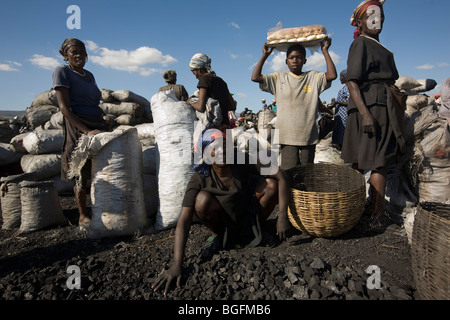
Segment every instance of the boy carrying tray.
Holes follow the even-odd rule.
[[[314,71],[303,72],[302,68],[307,61],[305,48],[301,44],[295,43],[287,49],[286,62],[290,72],[278,72],[271,74],[262,74],[263,65],[273,51],[266,42],[263,47],[263,54],[253,71],[251,80],[260,84],[261,90],[274,94],[277,104],[277,127],[281,152],[281,169],[286,170],[296,166],[314,162],[315,149],[319,139],[319,130],[317,124],[320,102],[319,95],[331,86],[331,82],[337,78],[336,69],[328,51],[331,44],[331,38],[327,37],[321,43],[321,50],[325,58],[327,69],[325,73]],[[299,159],[299,150],[302,154]]]

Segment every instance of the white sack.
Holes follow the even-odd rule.
[[[20,183],[21,193],[21,200],[22,212],[19,233],[31,232],[43,229],[48,227],[62,224],[67,221],[64,215],[57,192],[53,185],[53,181],[43,181],[39,182],[33,181],[24,181]]]
[[[19,134],[14,137],[11,139],[9,149],[17,153],[28,153],[28,151],[24,148],[23,144],[23,140],[27,135],[31,133],[32,132],[26,132]]]
[[[316,145],[316,149],[315,154],[314,163],[322,163],[320,162],[331,163],[341,165],[346,165],[341,157],[341,152],[335,148],[331,146],[331,137],[328,137],[330,138],[320,140],[320,142]]]
[[[422,85],[422,83],[411,77],[407,76],[399,76],[399,78],[395,81],[395,85],[399,88],[405,90],[409,90],[413,89]]]
[[[73,155],[70,165],[69,176],[74,177],[78,176],[87,159],[91,159],[92,163],[91,176],[91,187],[92,219],[86,235],[90,238],[96,238],[127,235],[132,235],[144,228],[146,223],[142,171],[142,148],[135,128],[122,126],[111,132],[105,132],[92,136],[83,135]]]
[[[48,121],[51,119],[52,115],[58,112],[59,111],[58,107],[56,107],[52,105],[39,105],[41,106],[29,107],[26,110],[26,116],[27,120],[30,125],[31,128],[34,129],[41,125],[43,125]]]
[[[134,127],[137,129],[137,130],[139,138],[140,139],[142,140],[148,138],[153,138],[153,140],[155,136],[155,132],[154,123],[142,123],[144,124],[139,124]]]
[[[10,144],[0,142],[0,165],[6,165],[14,163],[18,163],[21,159],[23,155],[24,154],[21,154],[17,153],[10,149]]]
[[[122,89],[114,91],[110,94],[116,99],[123,102],[134,102],[141,106],[142,107],[144,112],[144,116],[148,119],[152,119],[152,115],[151,104],[146,98],[133,92],[129,90],[123,89]]]
[[[172,90],[167,92],[159,92],[152,97],[151,102],[154,122],[156,143],[157,147],[157,172],[160,204],[159,205],[155,223],[153,227],[156,231],[176,226],[186,188],[188,182],[194,172],[193,166],[192,143],[194,128],[195,113],[193,108],[186,102],[177,100]]]
[[[139,104],[131,102],[117,102],[115,103],[101,103],[99,106],[103,111],[105,114],[109,114],[113,115],[117,117],[123,115],[130,115],[138,118],[143,116],[144,114],[144,110]]]
[[[55,129],[62,130],[63,128],[63,123],[64,117],[61,111],[59,111],[51,116],[51,118],[43,125],[44,129],[49,130]]]
[[[38,181],[46,179],[52,177],[56,175],[61,174],[61,154],[57,153],[47,154],[38,155],[26,154],[21,158],[20,162],[23,173],[35,173]]]
[[[50,90],[45,91],[37,95],[31,104],[31,107],[35,107],[45,105],[52,105],[57,107],[58,106],[58,102],[56,97],[56,93],[54,89],[50,89]]]
[[[27,151],[30,154],[36,155],[60,152],[62,151],[63,141],[63,134],[62,130],[50,130],[36,129],[25,137],[23,139],[23,146]]]

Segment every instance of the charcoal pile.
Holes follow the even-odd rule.
[[[286,242],[257,247],[216,251],[211,251],[206,242],[210,232],[200,224],[193,224],[188,242],[181,288],[171,287],[167,295],[163,297],[162,290],[154,291],[151,286],[160,273],[172,264],[173,250],[173,230],[166,230],[156,234],[128,237],[97,239],[87,239],[76,234],[73,229],[61,228],[44,231],[48,245],[38,246],[35,232],[19,239],[7,236],[4,230],[1,238],[0,299],[11,300],[212,300],[413,300],[415,292],[409,264],[409,248],[406,238],[399,236],[394,227],[383,235],[368,237],[359,236],[356,232],[337,239],[312,238],[294,230]],[[70,289],[70,275],[67,271],[69,266],[79,266],[81,281],[79,289]],[[371,264],[380,267],[380,282],[377,288],[371,278],[372,274],[366,271]],[[15,247],[14,240],[22,247],[14,255],[7,255],[5,249]]]

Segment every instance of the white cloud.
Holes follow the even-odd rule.
[[[48,70],[52,70],[56,67],[60,65],[60,61],[59,63],[57,59],[51,57],[47,57],[39,54],[34,54],[31,59],[29,59],[30,62],[35,65],[41,68]]]
[[[230,22],[230,25],[235,28],[238,29],[240,29],[240,27],[237,23],[233,22]]]
[[[445,67],[449,66],[449,64],[445,62],[441,63],[438,63],[437,66],[440,67]]]
[[[94,42],[90,40],[86,40],[85,42],[87,50],[90,51],[95,51],[99,48],[97,44]]]
[[[242,93],[240,92],[236,94],[237,97],[241,99],[245,99],[249,97],[248,96],[246,93]]]
[[[417,66],[416,69],[424,70],[427,70],[435,68],[436,67],[430,64],[423,64],[425,65]]]
[[[275,56],[273,56],[272,60],[268,62],[269,69],[273,72],[285,71],[289,71],[289,70],[286,64],[286,53],[284,52],[278,52],[274,51],[276,52]]]
[[[157,68],[147,66],[150,64],[154,64],[162,66],[165,66],[178,61],[170,55],[164,55],[157,49],[144,46],[135,50],[129,51],[124,49],[116,50],[112,50],[107,48],[96,46],[98,45],[90,40],[86,41],[87,47],[95,54],[89,54],[89,58],[91,62],[98,64],[104,67],[123,71],[136,72],[143,76],[147,76],[153,73],[160,72],[162,71]]]
[[[324,72],[326,67],[326,62],[324,57],[322,53],[316,52],[313,55],[308,58],[307,63],[304,67],[308,70],[319,70],[323,69]],[[339,64],[340,60],[340,56],[335,53],[332,51],[330,51],[329,54],[335,65]]]
[[[314,52],[309,58],[307,54],[307,61],[303,68],[304,71],[313,70],[321,71],[325,71],[326,65],[325,58],[321,52]],[[289,70],[286,64],[286,52],[277,52],[270,62],[268,62],[270,70],[273,72],[284,71],[289,71]],[[330,50],[330,55],[335,65],[337,65],[340,61],[340,56]]]
[[[11,61],[6,61],[8,62],[4,64],[0,64],[0,71],[19,71],[18,69],[13,66],[21,66],[21,64],[17,62]]]

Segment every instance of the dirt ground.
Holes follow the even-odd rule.
[[[411,265],[410,247],[403,227],[393,223],[382,234],[361,234],[355,229],[337,238],[329,239],[312,237],[299,231],[292,227],[287,240],[283,242],[271,241],[255,248],[240,248],[212,252],[207,242],[210,232],[201,224],[194,224],[187,244],[185,266],[181,288],[172,287],[165,297],[161,291],[153,292],[151,285],[161,271],[169,267],[173,256],[174,230],[170,229],[154,234],[98,239],[88,239],[77,229],[77,210],[72,194],[60,195],[64,214],[68,220],[68,224],[19,235],[16,230],[0,230],[0,300],[134,300],[173,301],[188,300],[213,301],[226,300],[230,301],[321,300],[417,300]],[[74,287],[75,282],[70,266],[79,267],[80,288]],[[374,273],[366,272],[370,265],[378,267],[380,281],[377,288]],[[267,223],[268,231],[275,232],[275,217],[271,217]]]

